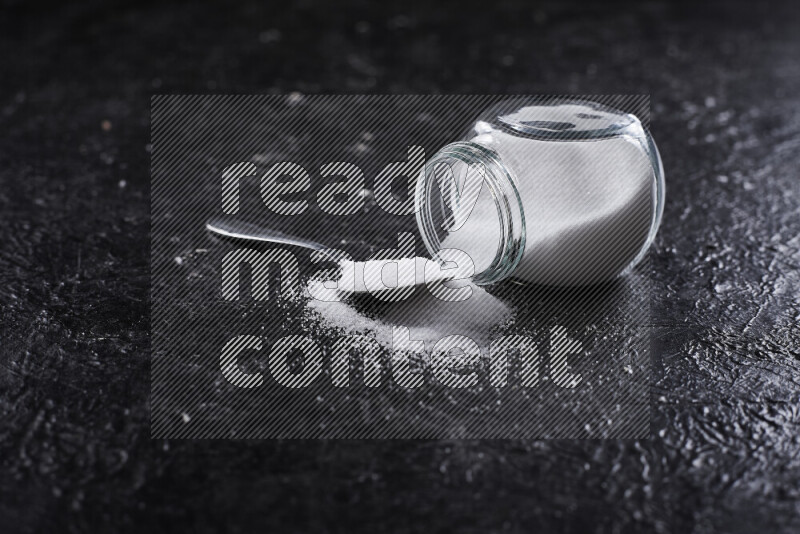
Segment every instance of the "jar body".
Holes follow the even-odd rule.
[[[567,286],[589,284],[612,279],[636,265],[645,254],[656,233],[663,209],[664,187],[663,168],[654,142],[636,117],[591,102],[561,101],[530,105],[510,103],[500,110],[494,109],[475,122],[464,140],[446,146],[428,161],[416,193],[418,223],[429,253],[436,254],[441,248],[455,248],[468,253],[475,265],[475,283],[491,283],[508,277],[526,283]]]

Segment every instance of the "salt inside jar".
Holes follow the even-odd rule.
[[[417,184],[415,198],[417,222],[428,251],[435,257],[441,249],[458,249],[468,253],[475,265],[474,283],[485,284],[509,278],[525,283],[567,286],[589,284],[611,279],[634,267],[645,255],[658,229],[664,205],[664,170],[655,144],[636,116],[597,103],[578,100],[551,100],[539,102],[505,102],[484,113],[473,125],[465,139],[445,146],[427,162]]]

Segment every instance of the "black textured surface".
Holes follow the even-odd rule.
[[[791,1],[772,6],[641,3],[630,9],[550,3],[490,9],[459,4],[438,8],[295,5],[266,8],[255,2],[234,6],[95,4],[40,8],[11,3],[2,16],[0,192],[0,301],[0,532],[50,532],[174,530],[217,531],[401,530],[635,532],[791,532],[800,529],[799,341],[800,187],[796,171],[800,145],[798,9]],[[150,93],[273,92],[652,93],[652,129],[665,163],[669,191],[664,220],[654,251],[654,439],[634,442],[210,442],[150,441],[148,423],[148,110]]]

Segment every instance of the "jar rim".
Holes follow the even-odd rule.
[[[488,186],[498,214],[501,230],[495,255],[489,267],[476,274],[471,281],[479,286],[493,283],[508,277],[516,268],[523,256],[526,238],[525,219],[522,203],[516,184],[516,178],[511,169],[504,165],[498,154],[491,148],[469,141],[459,141],[447,145],[434,155],[425,165],[418,180],[415,197],[417,223],[426,248],[433,258],[438,258],[438,251],[442,249],[440,240],[437,235],[430,201],[432,188],[436,186],[435,173],[431,172],[438,164],[445,163],[460,162],[469,165],[483,165],[484,183]]]

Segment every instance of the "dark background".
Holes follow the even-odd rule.
[[[98,2],[38,7],[21,2],[6,4],[0,16],[0,300],[0,532],[165,531],[352,531],[794,532],[800,529],[800,274],[800,180],[796,174],[800,145],[800,8],[787,3],[574,3],[328,4],[308,2],[222,5]],[[666,167],[668,204],[652,256],[654,341],[653,438],[641,441],[289,441],[231,442],[152,441],[149,437],[149,154],[149,98],[154,93],[291,93],[651,93],[652,129]]]

